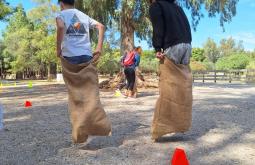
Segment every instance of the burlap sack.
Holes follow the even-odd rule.
[[[166,58],[160,65],[160,79],[159,84],[160,92],[160,96],[156,104],[156,108],[154,114],[151,133],[152,133],[152,139],[157,139],[162,136],[166,134],[172,133],[183,132],[188,131],[191,125],[192,117],[192,75],[189,66],[181,65],[176,65],[171,61]]]
[[[75,143],[81,143],[86,142],[89,135],[104,136],[109,135],[111,131],[111,125],[109,119],[108,119],[100,101],[99,94],[98,80],[98,76],[96,68],[90,63],[86,63],[78,65],[71,64],[63,58],[61,58],[63,76],[66,86],[68,90],[68,106],[70,114],[70,118],[72,126],[72,138]]]

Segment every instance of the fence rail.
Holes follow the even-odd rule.
[[[232,83],[234,81],[241,81],[249,83],[250,82],[255,82],[255,69],[253,70],[245,69],[243,70],[232,70],[228,71],[224,70],[216,70],[198,71],[193,71],[193,81],[201,81],[204,83],[207,81],[212,81],[216,83],[216,82],[221,81],[227,81],[230,83]]]

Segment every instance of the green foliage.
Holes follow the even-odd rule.
[[[7,69],[5,67],[4,64],[5,66],[4,61],[4,55],[3,54],[4,46],[1,40],[0,41],[0,76],[1,78],[4,71],[5,70]]]
[[[113,56],[115,55],[110,52],[105,53],[102,57],[101,57],[99,62],[97,66],[98,70],[101,74],[110,74],[112,75],[117,72],[120,71],[120,59]]]
[[[12,12],[12,9],[5,0],[0,0],[0,10],[1,8],[0,13],[0,20],[5,19],[6,16]]]
[[[144,50],[141,56],[141,58],[140,67],[139,67],[142,72],[149,73],[157,73],[158,71],[159,64],[159,60],[155,58],[155,54],[154,51],[148,50]]]
[[[197,61],[191,61],[190,66],[193,71],[201,71],[206,70],[206,66],[202,63]]]
[[[13,14],[9,19],[8,25],[3,37],[3,44],[0,43],[0,58],[2,69],[13,72],[23,72],[29,70],[33,72],[38,72],[42,73],[50,69],[50,64],[58,62],[55,53],[55,21],[54,14],[59,8],[50,0],[33,0],[38,5],[26,14],[21,4],[18,6]],[[148,0],[131,0],[127,1],[117,0],[76,0],[76,6],[90,16],[96,19],[104,24],[112,30],[107,39],[108,43],[105,44],[105,51],[98,65],[99,72],[104,73],[112,73],[120,71],[119,59],[120,61],[120,55],[123,50],[117,50],[119,42],[123,47],[123,38],[130,39],[125,41],[134,42],[131,37],[135,34],[141,39],[146,39],[150,42],[152,30],[148,16],[148,11],[149,7]],[[219,15],[221,25],[223,26],[224,22],[229,22],[236,12],[236,5],[239,0],[207,0],[203,1],[199,0],[194,0],[190,1],[184,0],[177,0],[177,3],[191,11],[191,15],[193,20],[192,25],[195,28],[202,17],[203,8],[208,11],[210,18]],[[199,62],[193,62],[192,67],[197,70],[212,68],[221,55],[230,54],[234,52],[242,52],[242,44],[233,43],[231,39],[223,41],[219,49],[213,40],[209,39],[205,45],[204,49],[194,49],[192,59]],[[145,72],[157,72],[159,63],[153,51],[144,51],[141,60],[140,68]],[[0,19],[5,18],[12,10],[4,0],[0,0]],[[120,32],[122,40],[116,39],[116,32]],[[110,47],[109,43],[116,46]]]
[[[5,53],[7,56],[7,54],[11,56],[11,59],[15,60],[13,61],[9,61],[11,65],[13,73],[20,71],[22,71],[28,68],[33,68],[35,65],[34,61],[31,57],[32,53],[31,45],[32,31],[32,27],[27,18],[23,8],[22,6],[17,7],[17,11],[10,19],[9,25],[8,25],[5,33],[4,34]]]
[[[200,48],[193,48],[192,51],[192,60],[197,61],[203,62],[206,58],[204,54],[204,50]]]
[[[204,47],[204,55],[206,56],[207,60],[213,63],[216,63],[219,58],[220,58],[220,54],[218,50],[217,45],[213,40],[214,39],[209,38],[208,39],[205,44]]]
[[[10,17],[9,22],[6,29],[4,33],[4,43],[5,47],[4,54],[9,56],[5,63],[5,65],[11,66],[11,70],[13,73],[20,72],[38,72],[42,73],[48,70],[49,75],[50,65],[57,62],[57,59],[55,53],[55,23],[54,12],[53,10],[54,6],[51,0],[35,0],[38,4],[38,6],[34,8],[27,14],[25,12],[21,4],[18,6],[15,13]]]
[[[86,13],[90,16],[98,20],[104,24],[108,27],[111,27],[112,23],[115,22],[117,23],[119,31],[121,34],[121,45],[122,53],[128,49],[129,45],[134,45],[134,34],[141,39],[145,39],[149,42],[151,41],[152,29],[149,18],[148,19],[149,0],[113,0],[76,0],[76,7]],[[223,28],[225,22],[230,22],[232,18],[236,13],[236,6],[239,0],[203,0],[205,1],[197,0],[177,0],[177,3],[181,6],[191,11],[192,23],[194,29],[196,29],[199,21],[203,16],[204,8],[208,13],[208,17],[214,17],[219,16],[220,24]],[[124,40],[129,38],[128,43]]]
[[[211,62],[210,63],[207,59],[205,60],[201,63],[205,66],[206,70],[215,70],[215,64]]]
[[[144,50],[142,53],[141,59],[147,59],[151,60],[155,59],[155,52],[151,50]]]
[[[251,61],[250,61],[248,65],[247,64],[246,69],[255,69],[255,60]]]
[[[231,37],[227,39],[222,39],[220,42],[219,49],[219,53],[220,51],[221,56],[228,56],[234,53],[237,53],[244,52],[243,44],[241,40],[239,43],[235,43],[237,42]]]
[[[223,57],[217,61],[216,66],[217,69],[222,70],[240,69],[245,69],[249,63],[249,62],[251,59],[247,54],[243,53],[241,54],[234,54],[229,56]]]
[[[145,73],[157,73],[158,71],[159,64],[159,60],[155,58],[154,59],[144,58],[141,60],[140,66],[140,70]]]
[[[219,16],[220,24],[223,28],[225,22],[230,22],[232,19],[236,14],[236,6],[239,0],[177,0],[177,2],[191,11],[191,15],[193,20],[192,23],[192,24],[195,29],[198,24],[200,19],[204,16],[203,14],[203,10],[204,10],[203,6],[205,6],[205,10],[208,12],[208,16],[210,17],[214,17]]]
[[[45,37],[43,37],[43,39],[38,42],[38,49],[36,53],[37,57],[43,62],[47,63],[48,64],[53,63],[57,61],[57,56],[55,54],[55,50],[56,46],[55,37],[56,39],[55,35],[49,35]]]
[[[115,49],[112,49],[109,44],[110,43],[105,43],[104,46],[104,50],[103,54],[100,58],[99,63],[97,65],[98,71],[102,74],[109,74],[113,75],[115,73],[120,71],[120,54],[119,50]]]

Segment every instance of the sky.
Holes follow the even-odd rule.
[[[192,30],[193,39],[192,43],[193,47],[202,47],[205,42],[209,37],[219,43],[221,39],[231,37],[238,41],[243,41],[244,47],[247,50],[255,50],[255,0],[239,0],[237,7],[237,15],[233,18],[231,22],[225,24],[225,31],[224,33],[222,27],[220,27],[219,18],[208,18],[206,12],[204,12],[205,17],[201,19],[198,26],[196,31]],[[30,0],[7,0],[11,6],[16,6],[20,3],[22,3],[26,11],[28,11],[37,5]],[[139,41],[136,37],[135,41],[136,45],[141,45],[145,49],[150,49],[146,41],[139,42]],[[6,26],[6,23],[0,22],[0,31],[4,30]],[[190,12],[185,10],[186,14],[191,22],[191,16]],[[55,2],[58,0],[54,0]]]

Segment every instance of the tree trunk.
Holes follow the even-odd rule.
[[[51,73],[50,75],[51,71],[51,67],[50,64],[51,63],[47,64],[47,78],[49,82],[51,79]]]
[[[23,79],[23,72],[17,72],[16,75],[16,79]]]
[[[133,15],[132,11],[134,11],[129,7],[128,6],[126,0],[124,3],[123,1],[123,6],[121,16],[121,26],[120,24],[121,30],[121,55],[125,54],[125,53],[130,51],[134,49],[134,33],[135,29],[133,25]]]
[[[51,79],[55,79],[56,77],[57,71],[57,67],[56,63],[51,63],[50,66],[50,75]]]
[[[130,27],[122,27],[123,30],[121,30],[121,55],[123,55],[127,52],[132,51],[134,48],[134,30]]]

